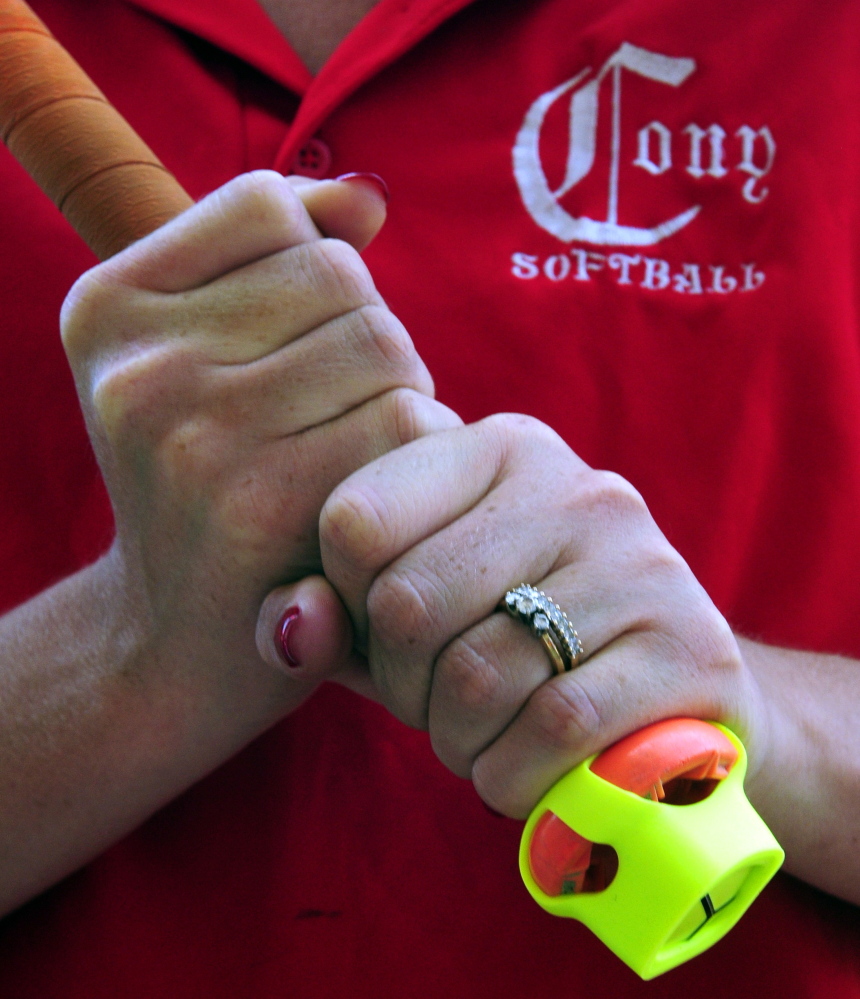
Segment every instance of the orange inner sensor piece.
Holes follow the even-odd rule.
[[[611,784],[642,797],[672,805],[692,804],[708,797],[720,781],[726,777],[738,759],[737,749],[718,728],[704,721],[686,718],[675,718],[656,723],[620,740],[595,758],[590,767],[591,771]],[[546,895],[553,896],[601,891],[610,884],[617,871],[618,856],[610,845],[591,842],[577,833],[551,811],[545,811],[536,824],[529,848],[529,865],[535,882]]]

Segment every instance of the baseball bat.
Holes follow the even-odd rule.
[[[98,257],[104,260],[151,232],[192,205],[192,199],[23,0],[0,0],[0,136],[14,155]]]

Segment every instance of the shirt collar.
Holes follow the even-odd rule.
[[[440,24],[475,0],[381,0],[340,45],[316,77],[312,76],[288,43],[255,0],[122,0],[127,3],[207,40],[258,69],[303,98],[297,115],[276,160],[281,165],[290,161],[296,150],[332,111],[360,86],[417,44]]]
[[[255,0],[134,0],[123,0],[127,3],[202,38],[246,62],[299,95],[305,93],[314,79],[288,43]]]
[[[313,82],[305,99],[300,106],[289,137],[279,154],[278,163],[288,162],[294,151],[345,98],[417,44],[443,22],[476,0],[380,0],[334,52]]]

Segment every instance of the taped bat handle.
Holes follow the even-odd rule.
[[[100,259],[106,259],[173,218],[193,203],[188,195],[23,0],[0,0],[0,136],[14,155]]]

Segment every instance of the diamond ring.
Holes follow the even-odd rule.
[[[505,593],[501,605],[510,615],[524,623],[541,642],[548,654],[556,674],[569,671],[576,667],[583,656],[584,650],[578,635],[563,610],[543,592],[528,584],[523,584]]]

